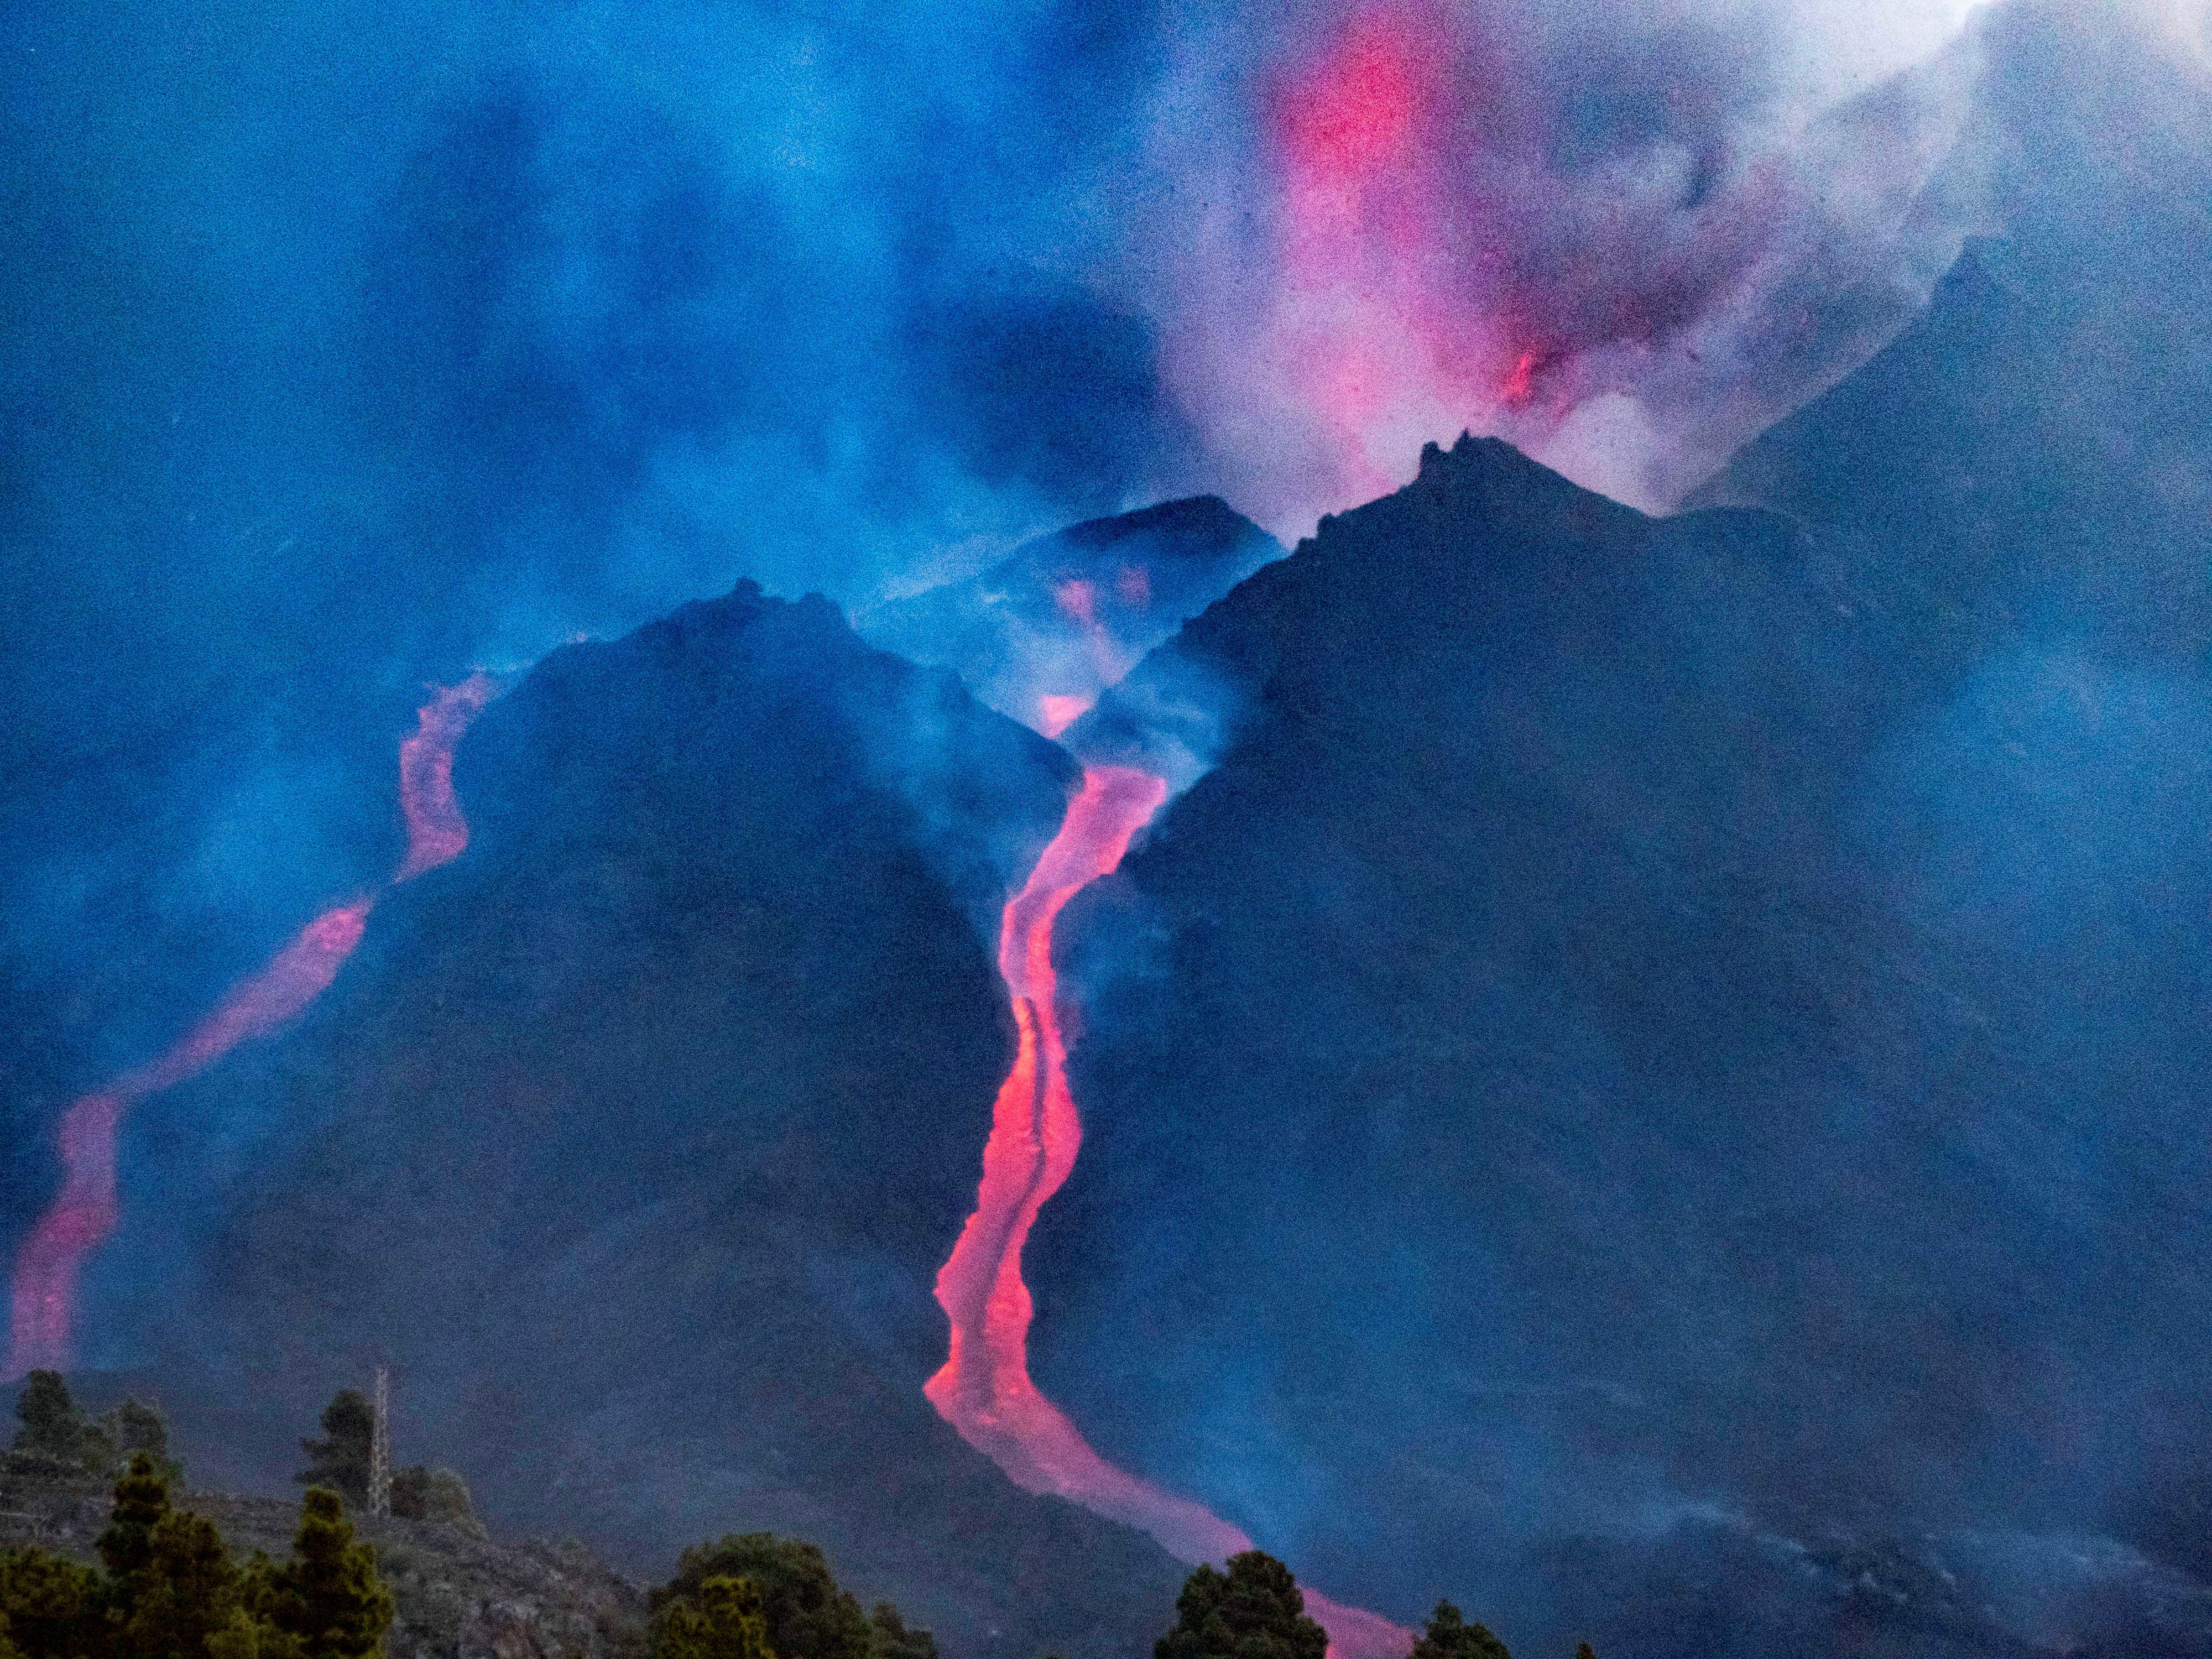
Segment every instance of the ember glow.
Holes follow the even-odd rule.
[[[1053,582],[1051,590],[1055,607],[1073,627],[1073,641],[1067,653],[1054,658],[1044,671],[1045,680],[1063,689],[1037,695],[1035,728],[1054,738],[1093,705],[1098,689],[1118,681],[1132,666],[1132,656],[1117,644],[1114,633],[1100,614],[1100,584],[1087,577],[1069,576]],[[1150,571],[1141,564],[1123,565],[1115,578],[1111,592],[1131,609],[1141,610],[1151,604]]]
[[[1395,487],[1404,434],[1486,415],[1496,407],[1517,354],[1492,337],[1479,316],[1449,302],[1451,288],[1437,269],[1451,259],[1448,199],[1433,174],[1451,112],[1444,73],[1454,47],[1439,26],[1409,10],[1386,7],[1358,19],[1281,84],[1274,101],[1273,131],[1283,201],[1282,290],[1275,327],[1298,401],[1334,432],[1334,446],[1361,495]]]
[[[400,804],[408,830],[409,850],[393,880],[401,883],[452,861],[465,848],[469,830],[453,794],[452,778],[454,748],[470,724],[496,693],[497,684],[490,675],[480,672],[440,692],[418,712],[418,732],[400,744]]]
[[[1247,1533],[1201,1506],[1108,1464],[1029,1376],[1025,1348],[1033,1303],[1021,1273],[1021,1250],[1040,1209],[1066,1180],[1080,1148],[1081,1124],[1069,1087],[1051,952],[1054,925],[1065,905],[1083,886],[1117,868],[1134,834],[1157,813],[1168,793],[1164,780],[1133,768],[1090,767],[1058,833],[1003,915],[999,963],[1017,1020],[1017,1054],[995,1100],[976,1206],[936,1282],[936,1297],[951,1322],[949,1359],[925,1387],[928,1399],[951,1425],[1027,1491],[1055,1494],[1147,1533],[1185,1562],[1220,1561],[1254,1547]],[[1344,1607],[1307,1591],[1307,1610],[1328,1631],[1335,1659],[1401,1659],[1413,1634],[1362,1609]]]
[[[1088,710],[1091,699],[1081,696],[1047,694],[1039,697],[1039,728],[1046,737],[1055,738],[1077,719]]]
[[[9,1357],[5,1376],[11,1380],[37,1368],[63,1369],[70,1363],[76,1283],[82,1262],[114,1230],[118,1211],[115,1170],[118,1129],[129,1106],[200,1074],[242,1042],[268,1035],[295,1017],[327,988],[362,938],[372,899],[365,896],[325,911],[306,926],[264,968],[237,984],[220,1005],[168,1051],[100,1091],[81,1097],[64,1111],[56,1138],[64,1168],[63,1187],[18,1249],[12,1286]]]
[[[331,983],[362,939],[376,896],[371,893],[329,908],[309,922],[259,970],[236,983],[219,1005],[163,1054],[69,1106],[56,1132],[64,1172],[62,1188],[18,1248],[11,1285],[10,1343],[3,1378],[13,1381],[33,1369],[65,1369],[72,1358],[76,1287],[83,1261],[112,1233],[118,1217],[116,1158],[119,1126],[131,1106],[201,1074],[240,1044],[274,1034],[303,1012]],[[481,672],[438,693],[419,713],[419,731],[400,744],[401,802],[409,832],[409,850],[392,882],[402,882],[448,862],[466,847],[467,830],[451,788],[453,752],[461,735],[497,690],[495,682]]]

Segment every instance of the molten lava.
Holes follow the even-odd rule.
[[[70,1363],[76,1283],[83,1261],[112,1234],[117,1219],[116,1152],[120,1124],[130,1106],[199,1075],[241,1043],[272,1034],[306,1010],[330,985],[363,935],[374,894],[329,908],[307,924],[264,968],[237,983],[215,1009],[160,1056],[72,1103],[63,1115],[56,1138],[64,1174],[61,1189],[18,1247],[11,1289],[10,1346],[3,1376],[14,1380],[33,1368],[63,1369]],[[392,881],[400,883],[452,860],[465,847],[467,833],[450,784],[453,747],[497,688],[489,675],[478,674],[439,693],[418,714],[418,732],[400,745],[401,802],[409,832],[408,853]]]
[[[1054,738],[1090,708],[1102,689],[1122,678],[1133,661],[1117,642],[1115,633],[1100,614],[1101,591],[1098,582],[1086,576],[1065,576],[1052,582],[1051,590],[1056,608],[1073,627],[1080,648],[1058,659],[1046,670],[1046,681],[1060,688],[1037,695],[1036,728]],[[1141,611],[1151,604],[1151,580],[1147,566],[1132,563],[1121,567],[1112,589],[1126,606]]]
[[[331,982],[362,935],[372,900],[364,896],[318,915],[261,970],[240,982],[215,1010],[166,1053],[97,1092],[81,1097],[64,1111],[57,1136],[64,1173],[61,1189],[18,1249],[11,1294],[11,1340],[7,1376],[12,1379],[33,1368],[61,1369],[69,1362],[76,1278],[83,1259],[112,1233],[117,1217],[115,1164],[118,1127],[130,1105],[200,1074],[241,1042],[267,1035],[303,1011]]]
[[[1060,827],[1022,889],[1004,908],[999,957],[1016,1020],[1017,1054],[995,1100],[976,1206],[936,1282],[936,1296],[951,1323],[948,1361],[925,1387],[931,1403],[965,1438],[1028,1491],[1060,1495],[1107,1517],[1144,1529],[1184,1562],[1219,1561],[1254,1547],[1248,1534],[1201,1506],[1108,1464],[1028,1376],[1025,1349],[1033,1304],[1021,1273],[1021,1251],[1041,1207],[1066,1181],[1079,1150],[1082,1127],[1068,1085],[1052,956],[1052,931],[1061,909],[1080,888],[1117,868],[1133,837],[1166,799],[1165,781],[1134,768],[1090,767]],[[1402,1659],[1414,1636],[1379,1616],[1306,1592],[1307,1610],[1328,1631],[1334,1659]]]
[[[453,793],[452,776],[454,748],[471,721],[496,694],[497,684],[490,675],[480,672],[440,692],[418,712],[418,732],[400,744],[400,801],[409,837],[409,852],[393,880],[403,882],[452,861],[465,848],[469,830]]]
[[[1038,698],[1040,720],[1039,728],[1048,738],[1056,738],[1070,725],[1089,709],[1091,699],[1085,696],[1046,694]]]

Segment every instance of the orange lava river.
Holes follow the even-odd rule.
[[[1133,837],[1161,807],[1168,790],[1164,780],[1133,768],[1090,767],[1058,832],[1003,914],[999,964],[1011,996],[1017,1028],[1017,1054],[995,1100],[976,1206],[937,1279],[936,1296],[951,1322],[949,1358],[925,1389],[939,1413],[1027,1491],[1062,1496],[1105,1516],[1144,1529],[1181,1560],[1220,1562],[1254,1546],[1243,1530],[1201,1506],[1109,1465],[1029,1377],[1025,1349],[1033,1304],[1021,1273],[1021,1250],[1041,1207],[1066,1181],[1079,1151],[1082,1128],[1068,1084],[1051,953],[1054,925],[1065,905],[1081,887],[1117,868]],[[1333,1659],[1403,1659],[1414,1634],[1379,1616],[1305,1591],[1307,1610],[1328,1631]]]
[[[64,1369],[72,1358],[76,1285],[84,1260],[112,1233],[118,1217],[116,1159],[118,1131],[130,1106],[199,1075],[242,1042],[272,1034],[299,1015],[327,989],[363,935],[374,893],[331,906],[311,921],[262,968],[235,984],[218,1006],[161,1055],[70,1103],[56,1132],[64,1176],[60,1190],[18,1246],[12,1278],[9,1349],[0,1377],[13,1380],[36,1368]],[[400,744],[400,802],[409,848],[392,882],[403,883],[451,861],[466,848],[467,830],[452,789],[453,750],[470,723],[496,692],[496,682],[481,672],[439,692],[418,713],[418,732]]]

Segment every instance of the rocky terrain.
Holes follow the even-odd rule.
[[[580,1542],[495,1543],[465,1527],[404,1520],[356,1518],[356,1534],[375,1544],[380,1572],[393,1593],[397,1613],[386,1644],[392,1659],[635,1659],[644,1652],[646,1595],[643,1587],[607,1569]],[[28,1543],[93,1562],[94,1542],[107,1522],[108,1500],[104,1492],[0,1492],[0,1547]],[[266,1498],[186,1492],[175,1502],[213,1521],[238,1557],[261,1551],[280,1559],[289,1553],[299,1516],[298,1505]]]

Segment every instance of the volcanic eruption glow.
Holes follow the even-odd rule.
[[[1477,419],[1499,400],[1492,390],[1510,372],[1491,362],[1502,349],[1477,334],[1463,309],[1444,302],[1432,268],[1450,252],[1441,203],[1449,199],[1432,179],[1437,129],[1448,115],[1440,66],[1450,61],[1449,41],[1410,10],[1381,7],[1361,17],[1277,91],[1272,123],[1284,205],[1280,343],[1302,403],[1334,432],[1334,446],[1363,495],[1395,487],[1400,425],[1426,431],[1449,410]]]
[[[18,1247],[11,1285],[10,1342],[3,1377],[13,1381],[33,1369],[64,1369],[70,1363],[77,1281],[84,1260],[112,1233],[118,1214],[115,1160],[120,1123],[131,1105],[198,1076],[241,1043],[274,1034],[305,1011],[331,983],[362,939],[376,896],[370,893],[327,908],[306,925],[263,968],[236,983],[216,1007],[161,1055],[70,1104],[56,1131],[64,1175],[61,1188]],[[497,687],[490,677],[480,673],[440,692],[419,713],[419,731],[400,745],[401,802],[410,843],[394,884],[448,863],[466,846],[467,830],[452,790],[453,750]]]
[[[491,675],[479,672],[439,692],[418,713],[418,732],[401,743],[399,751],[400,803],[408,831],[409,852],[393,879],[401,883],[452,861],[465,849],[469,830],[453,791],[452,775],[454,750],[470,724],[496,694],[497,684]]]
[[[1166,781],[1139,769],[1094,765],[1029,878],[1004,909],[998,959],[1015,1014],[1018,1050],[994,1103],[976,1206],[936,1281],[936,1297],[951,1320],[950,1356],[925,1390],[939,1413],[1027,1491],[1055,1494],[1147,1533],[1185,1562],[1219,1561],[1254,1547],[1247,1533],[1205,1508],[1108,1464],[1029,1376],[1025,1346],[1034,1304],[1021,1274],[1021,1250],[1039,1212],[1074,1167],[1082,1127],[1069,1086],[1051,951],[1054,926],[1065,904],[1088,883],[1118,868],[1132,839],[1166,800]],[[1307,1609],[1328,1632],[1335,1659],[1401,1659],[1413,1634],[1376,1615],[1306,1591]]]

